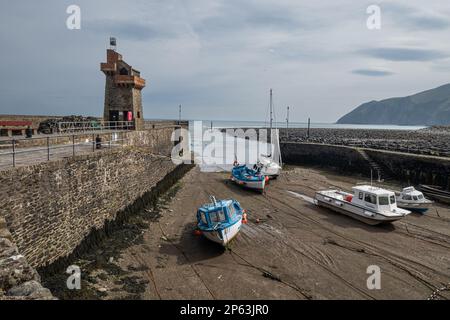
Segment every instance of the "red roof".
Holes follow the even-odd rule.
[[[14,127],[25,126],[30,126],[32,125],[32,121],[0,121],[0,126]]]

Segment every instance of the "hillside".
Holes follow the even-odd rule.
[[[450,83],[437,88],[425,91],[411,96],[398,98],[392,98],[380,101],[372,101],[361,105],[338,120],[337,124],[369,124],[392,125],[450,125]]]

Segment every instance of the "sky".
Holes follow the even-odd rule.
[[[450,82],[450,7],[446,1],[398,0],[383,1],[333,0],[131,0],[124,1],[106,0],[39,0],[0,0],[0,47],[1,51],[0,74],[0,114],[17,114],[60,115],[79,114],[100,116],[103,112],[105,78],[98,65],[105,61],[110,35],[117,38],[119,51],[127,62],[140,71],[148,86],[143,91],[144,116],[149,119],[178,118],[178,104],[183,104],[183,118],[207,120],[267,120],[270,87],[274,89],[274,102],[277,121],[285,121],[286,107],[290,106],[290,121],[305,122],[309,116],[313,122],[331,123],[361,104],[369,101],[408,95],[439,86]],[[81,8],[81,30],[69,30],[66,25],[68,6],[75,4]],[[381,29],[371,30],[367,26],[367,7],[377,5],[381,10]]]

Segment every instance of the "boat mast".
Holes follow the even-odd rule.
[[[273,91],[274,90],[270,89],[270,123],[269,140],[269,144],[273,143],[272,142],[272,137],[273,119]]]
[[[270,89],[270,131],[272,131],[273,125],[273,91],[274,90]]]

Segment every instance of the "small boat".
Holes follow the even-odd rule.
[[[423,213],[427,211],[432,205],[433,201],[429,200],[424,197],[423,193],[417,190],[413,187],[408,187],[403,189],[401,193],[396,193],[397,206],[401,208],[407,209],[413,211],[418,211]]]
[[[391,191],[376,187],[365,185],[360,186],[356,186],[352,188],[353,194],[338,190],[327,190],[317,192],[315,198],[318,206],[322,206],[354,218],[370,225],[374,225],[391,222],[401,219],[412,212],[397,207],[395,193]]]
[[[270,89],[270,135],[269,140],[270,154],[266,155],[261,154],[255,167],[260,169],[263,174],[271,179],[276,179],[281,172],[282,168],[282,162],[280,149],[279,136],[279,130],[273,128],[273,91],[274,90]]]
[[[245,165],[237,165],[232,169],[231,176],[231,180],[240,185],[247,188],[257,190],[263,192],[265,187],[266,182],[268,181],[268,177],[264,175],[258,170],[254,170],[249,168]]]
[[[198,229],[207,239],[225,246],[237,235],[241,228],[242,224],[247,222],[246,212],[244,211],[237,200],[221,200],[217,201],[215,197],[211,196],[211,202],[200,207],[197,213]]]
[[[282,167],[279,164],[272,160],[272,156],[261,155],[258,162],[257,163],[254,168],[260,170],[262,174],[266,176],[270,179],[276,179],[279,175],[281,172]]]
[[[445,204],[450,204],[450,192],[443,190],[443,188],[438,186],[423,185],[419,185],[419,190],[429,197],[440,202],[447,203]]]

